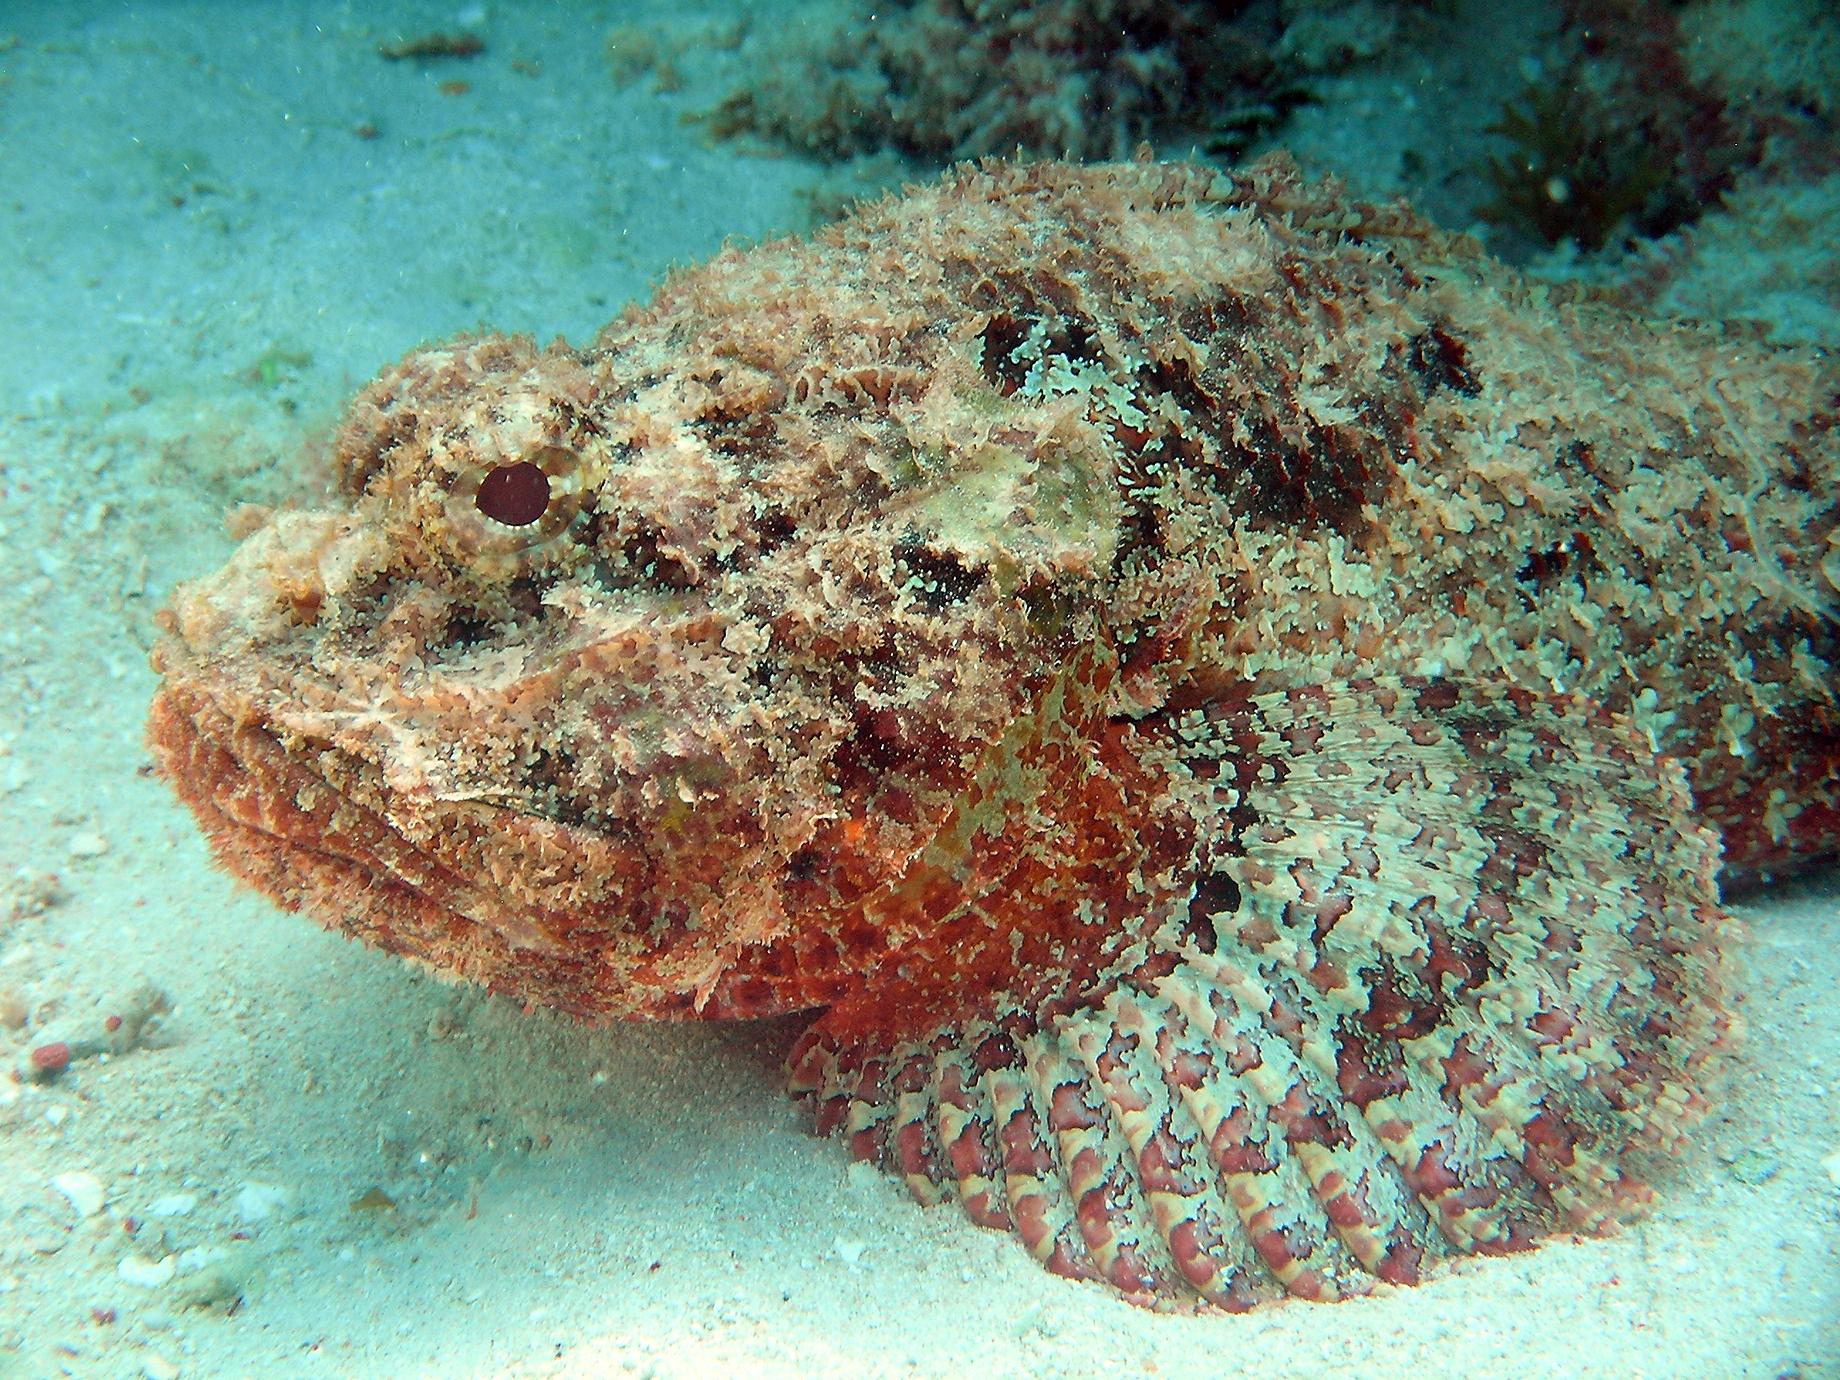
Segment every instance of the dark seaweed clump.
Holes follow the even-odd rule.
[[[1510,150],[1487,158],[1483,173],[1494,194],[1479,210],[1491,222],[1528,232],[1550,246],[1570,241],[1585,251],[1600,249],[1618,232],[1660,236],[1697,214],[1692,196],[1665,157],[1639,126],[1622,125],[1600,97],[1575,86],[1530,84],[1518,102],[1509,104],[1489,130],[1509,141]]]
[[[1678,6],[1663,0],[1560,0],[1563,19],[1551,79],[1533,83],[1506,106],[1492,131],[1509,142],[1506,152],[1488,159],[1480,171],[1495,193],[1481,213],[1497,224],[1555,246],[1569,240],[1585,251],[1603,248],[1617,237],[1660,236],[1692,222],[1762,158],[1771,122],[1732,108],[1719,93],[1694,78],[1687,62]]]

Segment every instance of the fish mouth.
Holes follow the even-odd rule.
[[[519,890],[511,860],[557,869],[589,843],[561,825],[476,801],[408,801],[385,784],[379,768],[328,744],[295,745],[259,710],[192,678],[168,676],[150,706],[147,739],[163,774],[198,820],[222,866],[285,908],[305,912],[321,924],[490,991],[586,1019],[691,1011],[688,996],[673,999],[639,978],[628,906],[601,904],[559,909]],[[645,871],[642,859],[627,857],[627,876]],[[575,865],[605,866],[609,859],[576,857]]]

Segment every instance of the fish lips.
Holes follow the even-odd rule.
[[[305,912],[326,926],[528,1004],[590,1018],[689,1009],[691,999],[642,938],[659,930],[655,916],[642,923],[653,865],[638,841],[573,827],[487,802],[410,799],[386,784],[378,766],[330,745],[295,742],[249,698],[184,661],[184,652],[167,643],[155,652],[155,665],[166,677],[150,708],[147,739],[164,776],[199,820],[223,866],[284,907]],[[531,879],[558,879],[544,895]]]

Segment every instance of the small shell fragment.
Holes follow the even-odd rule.
[[[80,1217],[91,1217],[100,1212],[104,1206],[106,1195],[102,1182],[93,1173],[78,1170],[59,1174],[50,1181],[52,1187],[65,1197]]]

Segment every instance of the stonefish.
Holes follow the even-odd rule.
[[[1714,885],[1782,869],[1840,846],[1840,375],[1819,357],[1623,314],[1603,301],[1526,281],[1399,206],[1363,206],[1273,160],[1236,174],[1156,163],[969,167],[814,235],[734,252],[674,277],[585,348],[482,335],[417,350],[361,393],[336,439],[337,498],[272,514],[218,574],[181,588],[164,620],[150,744],[227,867],[289,908],[492,991],[590,1019],[812,1015],[789,1075],[851,1151],[1017,1238],[1054,1272],[1105,1281],[1138,1303],[1242,1308],[1285,1294],[1323,1300],[1421,1278],[1443,1258],[1607,1227],[1644,1200],[1643,1177],[1682,1145],[1728,1033],[1723,971],[1731,933]]]

